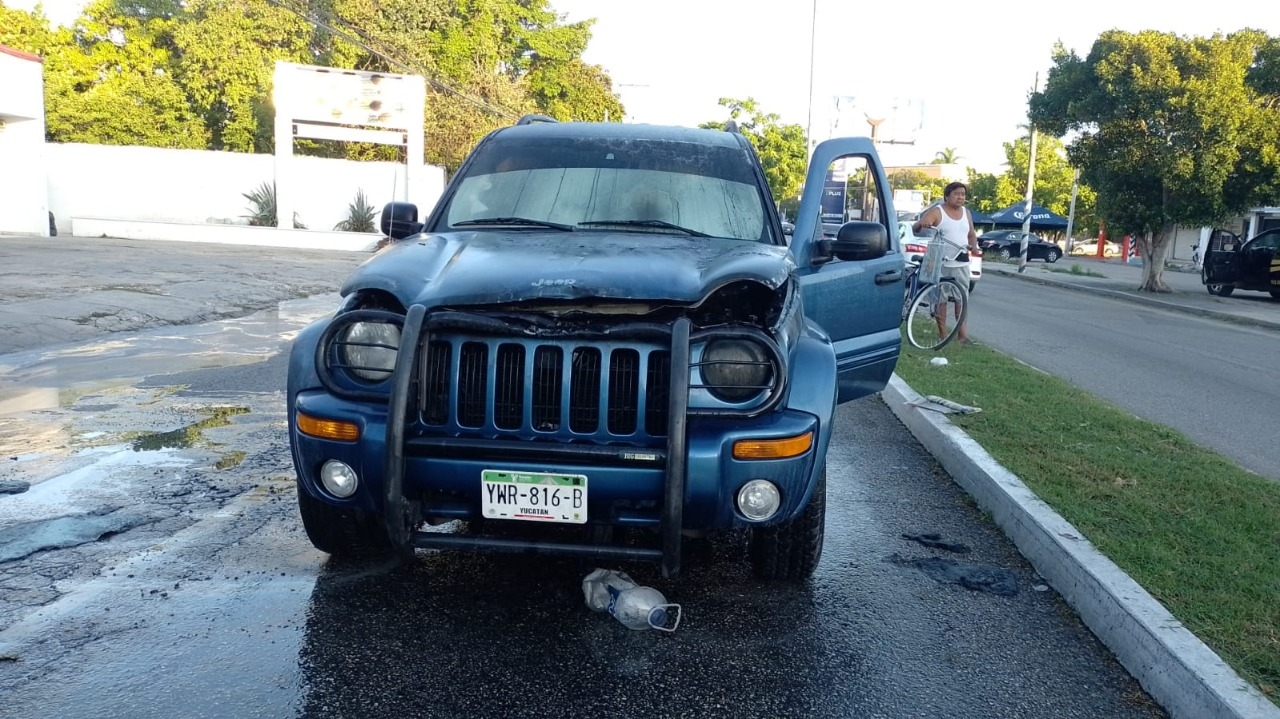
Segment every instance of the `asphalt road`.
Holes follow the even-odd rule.
[[[584,607],[579,583],[590,567],[574,561],[420,553],[409,566],[339,567],[309,546],[297,520],[284,427],[282,355],[268,359],[120,383],[104,380],[52,407],[8,416],[2,438],[44,436],[45,456],[12,458],[35,484],[30,493],[0,498],[0,502],[29,502],[0,521],[0,576],[0,717],[475,717],[621,716],[986,717],[1154,717],[1162,713],[876,397],[842,407],[829,464],[828,540],[816,577],[802,586],[760,584],[749,575],[739,534],[690,545],[685,578],[665,582],[647,565],[622,567],[684,607],[684,619],[676,634],[634,632]],[[121,518],[105,536],[23,555],[22,542],[106,518]],[[934,533],[971,551],[961,553],[924,547],[902,534]],[[59,353],[69,361],[120,343],[116,336]],[[212,406],[237,409],[222,423],[192,422]],[[946,571],[963,572],[975,589],[944,580]],[[202,337],[235,335],[233,322]],[[179,340],[165,332],[167,350],[179,354]]]
[[[1280,332],[1240,325],[1053,287],[989,273],[971,297],[970,330],[976,340],[1056,376],[1151,421],[1177,429],[1201,445],[1216,450],[1247,469],[1280,480],[1280,443],[1275,440],[1276,420],[1280,413]]]
[[[336,291],[344,278],[371,254],[362,252],[100,238],[0,236],[0,355],[92,339],[110,333],[143,328],[204,323],[277,306],[279,301]]]

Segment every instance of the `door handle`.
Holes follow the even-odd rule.
[[[882,285],[898,282],[902,280],[902,272],[898,270],[893,270],[880,273],[875,276],[875,284]]]

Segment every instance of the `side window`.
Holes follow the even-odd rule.
[[[883,197],[884,188],[880,188],[867,157],[858,155],[840,157],[829,166],[825,178],[820,211],[821,215],[820,224],[838,227],[846,222],[856,220],[877,222],[885,227],[891,252],[901,251],[902,231],[896,217],[890,218]],[[909,222],[906,227],[909,232]]]
[[[1272,249],[1270,250],[1280,249],[1280,234],[1275,234],[1260,238],[1254,243],[1254,247],[1260,249]]]

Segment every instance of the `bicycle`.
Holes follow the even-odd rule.
[[[967,317],[968,292],[966,287],[951,277],[941,277],[938,282],[922,282],[919,273],[922,262],[907,261],[905,270],[906,276],[904,299],[901,315],[907,339],[916,348],[927,350],[938,350],[947,345],[955,336]],[[954,319],[945,331],[940,327],[946,323],[948,306],[953,304],[957,307]],[[943,261],[946,268],[968,267],[967,260]]]

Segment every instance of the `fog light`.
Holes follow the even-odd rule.
[[[358,486],[358,478],[356,472],[349,466],[337,460],[329,460],[323,465],[320,473],[322,482],[326,490],[334,496],[340,498],[347,498],[354,494]]]
[[[757,479],[747,483],[738,491],[737,500],[739,511],[747,518],[754,521],[763,521],[774,515],[780,507],[780,492],[774,484],[765,480]]]

